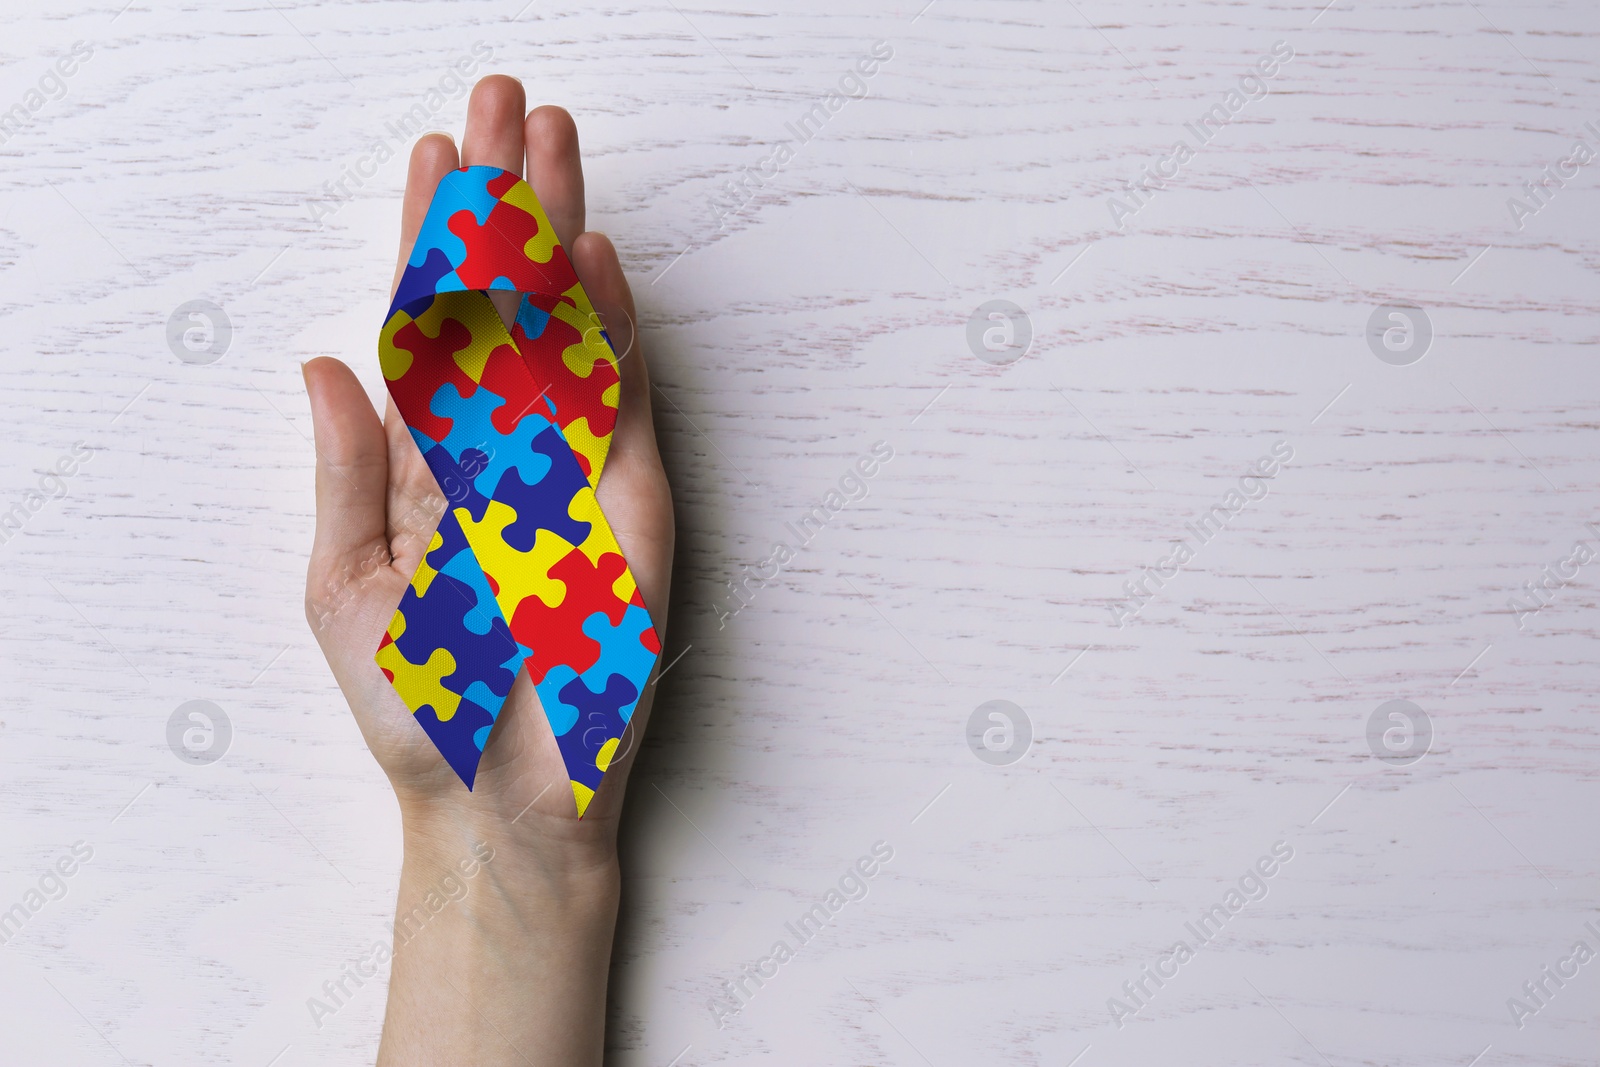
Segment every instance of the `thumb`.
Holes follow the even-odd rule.
[[[387,555],[386,510],[389,469],[388,444],[383,425],[355,374],[339,360],[322,356],[303,365],[303,372],[313,418],[316,461],[316,524],[311,563],[313,571],[336,571],[353,560],[368,557],[380,546]]]

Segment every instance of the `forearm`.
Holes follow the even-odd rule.
[[[381,1067],[467,1063],[489,1067],[572,1067],[601,1063],[609,957],[616,920],[619,879],[613,848],[588,842],[556,845],[511,825],[437,816],[405,819],[405,852],[398,899],[388,1004],[378,1062]]]

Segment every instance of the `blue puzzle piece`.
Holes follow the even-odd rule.
[[[536,440],[551,428],[547,419],[537,411],[527,414],[519,421],[512,435],[500,437],[494,444],[494,449],[475,480],[475,487],[490,498],[511,503],[505,493],[515,490],[517,485],[528,486],[540,484],[551,471],[552,461],[549,453],[537,447]],[[515,480],[507,485],[507,472],[514,472]]]
[[[459,290],[463,287],[455,273],[460,258],[453,262],[445,250],[435,247],[426,247],[419,241],[414,249],[411,267],[403,274],[391,306],[391,315],[396,308],[407,308],[413,318],[421,316],[431,304],[436,291]],[[465,245],[446,230],[448,236],[461,250],[459,256],[464,257]],[[447,277],[455,277],[455,285],[441,284]]]
[[[448,691],[461,692],[475,679],[483,679],[490,690],[503,698],[509,691],[516,673],[502,667],[518,646],[492,597],[487,602],[493,614],[486,632],[476,632],[466,622],[468,615],[486,613],[479,601],[479,592],[465,583],[442,572],[429,583],[426,596],[418,596],[414,587],[407,585],[400,607],[406,619],[406,630],[394,641],[402,656],[411,663],[426,663],[436,649],[447,649],[455,659],[456,671],[441,678],[441,683]]]
[[[479,736],[485,738],[494,721],[494,714],[470,700],[462,699],[452,719],[440,723],[434,708],[426,704],[413,715],[449,764],[470,790],[474,784],[476,772],[482,751],[482,742],[478,740]],[[495,701],[497,710],[502,701]]]
[[[461,527],[459,520],[452,510],[447,508],[441,516],[436,532],[441,536],[441,543],[439,547],[427,552],[425,558],[429,565],[436,570],[442,570],[457,556],[464,552],[470,554],[470,546]]]
[[[448,503],[447,510],[464,510],[476,521],[482,521],[489,501],[477,488],[476,478],[470,475],[464,465],[450,454],[449,450],[440,444],[423,451],[424,459]]]
[[[604,773],[595,764],[595,758],[607,739],[620,737],[627,724],[619,709],[637,704],[640,693],[631,681],[619,675],[610,675],[600,691],[592,691],[581,677],[562,686],[560,697],[562,704],[577,710],[577,723],[557,740],[571,779],[597,790]]]
[[[501,531],[505,543],[518,551],[531,552],[539,529],[550,530],[574,546],[583,544],[591,532],[592,524],[573,518],[568,509],[577,492],[590,484],[558,431],[551,426],[532,441],[533,459],[506,471],[495,486],[494,499],[504,502],[516,512],[517,518]],[[524,468],[537,469],[543,465],[548,473],[532,484],[521,474]]]

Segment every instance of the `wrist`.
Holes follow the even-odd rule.
[[[604,1027],[604,1001],[620,886],[619,868],[607,835],[564,837],[530,818],[513,822],[454,803],[403,807],[405,850],[395,917],[390,995],[381,1066],[469,1062],[481,1067],[599,1064]]]
[[[440,884],[449,877],[469,884],[483,906],[498,904],[510,910],[557,909],[574,919],[582,917],[570,914],[579,903],[613,917],[621,878],[613,828],[580,824],[571,819],[551,819],[531,810],[518,818],[450,802],[432,801],[402,806],[403,847],[402,891]]]

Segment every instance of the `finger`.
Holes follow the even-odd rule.
[[[520,82],[506,75],[490,75],[477,82],[470,99],[462,148],[463,166],[492,166],[520,175],[524,156],[523,135],[524,91]],[[515,317],[520,298],[512,292],[491,292],[490,298],[508,327]]]
[[[529,113],[524,124],[528,180],[552,224],[559,242],[570,250],[573,243],[585,230],[585,198],[577,129],[571,115],[563,108],[545,104]]]
[[[641,444],[646,436],[653,447],[654,437],[648,370],[640,350],[636,312],[632,294],[615,248],[605,234],[591,230],[580,235],[569,247],[569,254],[586,293],[601,318],[617,356],[621,383],[617,432],[630,445]]]
[[[506,75],[489,75],[477,83],[470,97],[461,153],[463,166],[494,166],[520,175],[524,156],[523,135],[524,91],[520,82]]]
[[[385,545],[388,481],[388,445],[383,426],[359,381],[348,367],[336,359],[325,357],[308,362],[303,369],[313,419],[316,454],[316,522],[312,561],[336,568],[347,560],[369,555],[376,546]]]
[[[413,571],[437,528],[447,500],[391,397],[388,399],[384,424],[388,448],[389,478],[387,533],[397,568],[407,572]]]
[[[456,145],[447,133],[430,133],[417,141],[411,153],[401,219],[401,234],[398,261],[391,290],[391,297],[397,287],[439,182],[447,174],[460,166]]]
[[[597,488],[597,498],[634,573],[659,632],[664,632],[673,545],[672,503],[654,432],[648,372],[639,348],[633,299],[614,248],[604,234],[589,231],[573,242],[573,259],[583,284],[619,354],[627,353],[617,364],[622,377],[618,414],[606,469]]]

